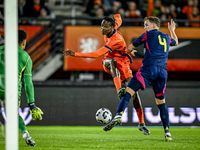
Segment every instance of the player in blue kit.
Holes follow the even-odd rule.
[[[140,89],[144,90],[150,85],[152,86],[155,94],[155,100],[159,110],[160,110],[160,115],[162,123],[164,128],[165,134],[165,141],[171,141],[173,140],[169,131],[169,117],[168,110],[165,103],[165,96],[167,77],[168,76],[167,71],[167,62],[168,56],[169,46],[174,46],[178,45],[178,39],[175,32],[175,23],[172,19],[168,24],[168,28],[170,32],[171,37],[164,33],[160,31],[159,32],[160,22],[159,18],[155,17],[144,17],[144,28],[146,32],[142,34],[139,38],[129,45],[127,51],[128,53],[133,52],[134,48],[144,43],[145,53],[144,58],[142,62],[142,66],[136,73],[129,83],[126,89],[126,95],[122,97],[117,110],[117,113],[113,120],[104,127],[104,131],[109,131],[115,126],[123,124],[121,118],[124,111],[127,106],[128,106],[130,98]]]

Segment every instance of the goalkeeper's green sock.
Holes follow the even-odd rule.
[[[23,120],[21,116],[19,116],[19,129],[22,134],[24,131],[27,131],[26,127]]]

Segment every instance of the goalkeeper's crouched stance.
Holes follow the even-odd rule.
[[[27,52],[25,51],[24,50],[26,45],[26,41],[27,35],[25,31],[21,29],[19,29],[18,32],[18,92],[19,106],[20,104],[21,95],[22,81],[21,82],[23,76],[24,80],[24,86],[26,94],[28,106],[29,106],[31,115],[33,120],[42,120],[42,114],[43,114],[42,110],[35,105],[34,90],[34,88],[32,80],[32,62],[31,58]],[[5,99],[5,55],[4,57],[5,51],[5,46],[3,45],[4,46],[0,46],[0,59],[2,63],[0,63],[0,99],[3,100]],[[28,132],[25,125],[23,120],[21,116],[19,116],[19,129],[22,134],[23,134],[23,138],[24,138],[28,146],[34,146],[36,145],[34,141]]]

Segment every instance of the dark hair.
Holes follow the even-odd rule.
[[[160,28],[160,19],[159,18],[154,16],[149,16],[151,17],[146,17],[145,16],[144,21],[148,20],[152,23],[155,23],[157,26],[158,27]]]
[[[18,43],[22,43],[25,39],[26,41],[27,35],[27,34],[23,29],[19,29],[18,32]]]
[[[115,27],[115,19],[114,19],[110,17],[105,17],[102,19],[108,22],[110,22],[111,26]]]

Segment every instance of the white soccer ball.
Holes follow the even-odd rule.
[[[109,123],[112,119],[112,114],[110,110],[106,108],[100,108],[96,113],[96,118],[97,122],[102,123],[100,124],[105,124]]]

